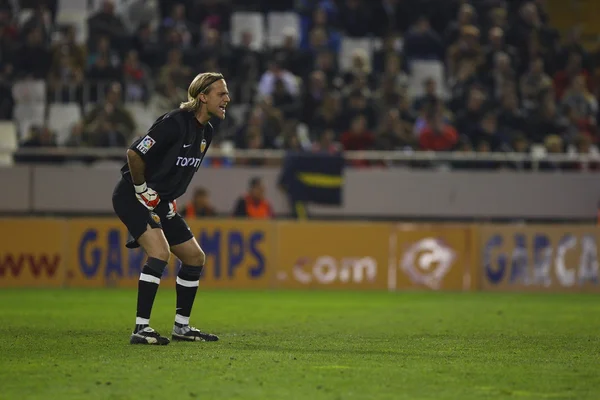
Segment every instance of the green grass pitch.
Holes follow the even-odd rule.
[[[173,343],[164,347],[128,345],[128,339],[134,320],[135,292],[131,290],[0,290],[0,399],[276,399],[280,400],[305,399],[437,399],[600,399],[600,304],[596,295],[564,295],[465,293],[399,293],[299,291],[199,291],[192,317],[193,324],[221,336],[219,343]],[[174,313],[175,291],[166,287],[159,289],[151,324],[162,334],[170,333]]]

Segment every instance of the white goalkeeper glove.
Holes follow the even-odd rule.
[[[144,205],[147,209],[152,210],[160,203],[160,198],[158,194],[152,189],[147,187],[146,181],[140,185],[134,185],[135,190],[137,199]]]
[[[166,215],[167,219],[171,219],[177,215],[177,209],[176,200],[172,200],[174,201],[169,202],[169,210],[167,214]]]

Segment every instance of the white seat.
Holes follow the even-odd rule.
[[[87,1],[77,0],[59,0],[57,10],[57,15],[60,15],[62,13],[70,13],[74,12],[79,13],[87,13],[88,10],[87,5]]]
[[[285,29],[293,29],[299,36],[301,28],[299,16],[293,12],[269,12],[267,15],[267,45],[273,49],[282,45],[284,37],[283,33]]]
[[[43,80],[34,80],[28,79],[26,80],[21,80],[15,83],[12,88],[12,94],[14,99],[17,104],[21,104],[44,103],[46,100],[46,82]]]
[[[19,11],[18,16],[18,23],[19,27],[23,27],[24,24],[33,16],[34,12],[34,10],[29,8],[24,8]]]
[[[367,54],[369,58],[370,63],[372,63],[373,53],[373,47],[374,49],[373,41],[369,38],[355,38],[346,37],[342,38],[340,52],[338,57],[338,61],[340,68],[342,72],[348,71],[352,65],[352,58],[353,52],[357,49],[363,49]]]
[[[13,164],[13,158],[12,154],[18,149],[17,128],[15,123],[11,121],[0,121],[0,166],[9,166]]]
[[[231,17],[231,42],[233,46],[240,46],[243,33],[249,31],[252,35],[253,39],[250,47],[254,50],[259,51],[263,49],[265,42],[266,30],[264,18],[262,14],[258,12],[234,12]]]
[[[158,116],[154,111],[152,107],[147,107],[142,103],[138,103],[135,102],[131,103],[126,103],[125,107],[131,114],[136,124],[136,130],[133,136],[144,135],[150,127],[154,122]]]
[[[438,61],[420,60],[416,60],[411,63],[410,70],[411,70],[408,88],[409,97],[413,99],[425,95],[424,81],[431,78],[436,82],[437,95],[446,100],[448,96],[448,91],[446,85],[444,67],[443,63]]]
[[[40,127],[44,126],[46,117],[46,107],[44,103],[19,103],[15,105],[13,118],[17,125],[19,141],[26,139],[29,129],[33,124]]]
[[[65,104],[55,103],[49,106],[48,124],[48,128],[55,131],[58,145],[63,145],[68,138],[72,127],[75,123],[79,122],[82,118],[80,106],[76,103],[69,103]]]
[[[56,25],[70,25],[74,26],[76,34],[76,42],[79,44],[85,44],[87,40],[88,36],[88,32],[87,21],[88,14],[84,11],[62,11],[57,14],[56,21]]]

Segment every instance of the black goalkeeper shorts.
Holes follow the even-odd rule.
[[[129,248],[135,248],[139,247],[137,240],[147,229],[148,224],[152,229],[157,228],[162,229],[167,240],[170,246],[174,246],[185,242],[193,238],[193,234],[184,219],[178,214],[168,220],[166,216],[169,210],[169,205],[167,201],[161,201],[157,207],[152,211],[148,210],[144,205],[140,203],[136,197],[134,188],[132,184],[121,178],[115,188],[112,196],[113,208],[120,220],[124,223],[133,239],[128,242],[126,246]]]

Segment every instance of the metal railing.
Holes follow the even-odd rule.
[[[559,166],[580,165],[596,165],[600,167],[600,156],[592,154],[549,154],[538,156],[526,153],[513,153],[509,152],[489,153],[461,152],[439,152],[417,151],[412,152],[400,151],[347,151],[342,153],[347,161],[362,161],[387,164],[392,166],[396,164],[404,165],[413,162],[424,162],[432,165],[460,163],[463,165],[483,163],[487,162],[501,164],[528,163],[528,170],[538,170],[545,163],[551,163]],[[0,146],[0,155],[8,153],[18,157],[60,157],[66,159],[79,159],[83,158],[95,160],[125,158],[125,148],[57,147],[25,147],[15,150]],[[216,159],[241,160],[282,160],[287,152],[283,150],[251,150],[214,148],[209,151],[207,158]]]

